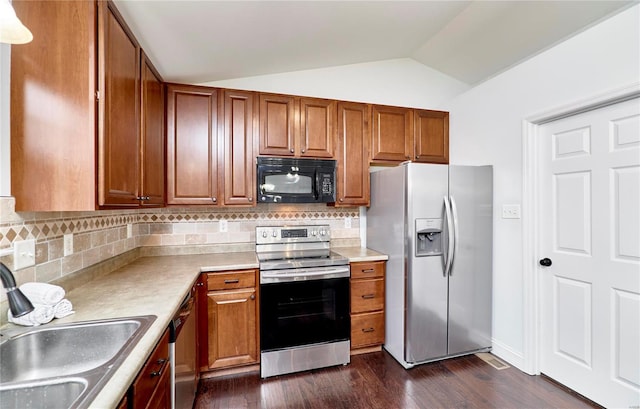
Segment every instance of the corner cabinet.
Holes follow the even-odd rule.
[[[259,123],[260,127],[259,154],[276,156],[295,157],[325,158],[330,159],[335,157],[336,121],[336,109],[337,101],[324,99],[261,93],[259,97]]]
[[[384,314],[385,300],[385,261],[376,261],[374,262],[355,262],[350,265],[351,271],[350,286],[351,300],[350,304],[351,312],[351,345],[352,353],[367,352],[373,349],[379,349],[385,340],[385,318]]]
[[[337,106],[338,114],[337,179],[336,206],[368,206],[370,201],[369,165],[368,160],[369,155],[370,115],[370,105],[358,103],[338,102]]]
[[[259,363],[259,323],[258,270],[249,269],[224,272],[204,273],[198,307],[198,327],[200,366],[201,371],[210,371],[254,364]]]
[[[175,84],[168,84],[166,89],[167,139],[167,205],[219,205],[219,171],[218,108],[218,90],[214,88]]]
[[[11,138],[12,194],[16,197],[16,211],[86,211],[104,208],[134,208],[147,205],[146,196],[153,197],[154,205],[162,205],[163,199],[156,197],[164,188],[147,193],[141,186],[147,158],[141,155],[141,117],[145,119],[148,128],[162,127],[164,108],[146,114],[141,98],[141,48],[111,1],[32,1],[14,0],[13,6],[24,24],[32,29],[35,38],[31,43],[12,48],[11,65]],[[164,145],[164,139],[145,144]]]

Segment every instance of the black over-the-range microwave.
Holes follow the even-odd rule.
[[[257,195],[259,203],[330,203],[335,202],[336,160],[297,158],[263,157],[257,157]]]

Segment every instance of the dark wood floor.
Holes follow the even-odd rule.
[[[421,365],[406,371],[387,352],[375,352],[368,354],[353,356],[349,365],[329,368],[270,378],[261,381],[257,373],[228,376],[201,380],[194,408],[198,409],[211,408],[310,408],[381,409],[408,408],[599,408],[599,406],[542,376],[530,376],[512,367],[507,369],[497,370],[474,355]]]

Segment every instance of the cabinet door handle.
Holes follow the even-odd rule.
[[[366,294],[361,296],[364,299],[371,299],[375,298],[375,294]]]
[[[215,204],[217,201],[218,200],[214,197],[213,196],[212,200]]]
[[[224,282],[226,284],[235,284],[239,283],[239,279],[225,279]]]
[[[290,150],[290,153],[294,153],[294,149],[292,147]]]
[[[252,294],[250,297],[251,300],[255,300],[255,294]]]
[[[418,155],[416,155],[416,159],[419,159],[421,157]]]
[[[301,153],[305,153],[306,151],[306,150],[304,147],[301,151]]]
[[[248,197],[248,201],[251,202],[252,202],[252,197]]]
[[[201,287],[205,284],[201,282],[196,284],[198,287]]]
[[[367,333],[373,332],[375,331],[374,328],[370,327],[371,328],[364,328],[363,327],[362,332]]]
[[[163,372],[164,367],[160,369],[161,370],[151,372],[150,375],[151,378],[157,377],[162,375],[162,370]]]

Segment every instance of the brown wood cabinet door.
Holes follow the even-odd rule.
[[[139,193],[139,146],[140,118],[139,114],[140,100],[140,48],[135,38],[119,15],[112,2],[99,2],[98,34],[100,101],[98,136],[99,145],[98,188],[98,206],[137,206]]]
[[[337,103],[338,111],[338,132],[337,183],[336,206],[342,206],[369,205],[370,198],[369,181],[369,143],[370,131],[369,122],[371,114],[370,106],[366,104],[343,102]]]
[[[215,88],[173,84],[168,84],[167,89],[167,204],[180,205],[190,204],[209,205],[215,205],[219,203],[218,190],[218,167],[219,143],[217,135],[218,119],[218,92]]]
[[[260,134],[259,151],[259,155],[290,156],[294,156],[296,151],[295,140],[297,118],[296,100],[293,96],[269,94],[260,94],[259,99]]]
[[[415,120],[414,129],[414,147],[415,155],[414,160],[419,162],[440,163],[449,163],[449,113],[441,111],[419,110],[414,110],[414,116]]]
[[[412,110],[407,108],[374,105],[372,108],[373,114],[372,153],[371,159],[374,161],[380,161],[401,162],[411,159],[413,149],[412,142],[413,133],[412,114]]]
[[[208,370],[208,356],[209,334],[208,304],[207,277],[207,273],[202,273],[198,279],[196,293],[196,306],[197,328],[196,332],[197,350],[197,365],[200,372]]]
[[[255,202],[255,160],[253,147],[254,143],[254,104],[255,92],[224,90],[224,158],[223,162],[224,180],[224,205],[236,205],[253,206]]]
[[[164,120],[164,86],[161,78],[143,51],[142,55],[141,90],[142,107],[141,112],[142,116],[141,127],[141,171],[140,178],[142,206],[163,206],[165,199],[165,143]]]
[[[229,291],[219,291],[207,293],[208,303],[208,325],[209,329],[208,360],[208,367],[212,369],[258,362],[257,320],[258,306],[256,290],[252,288]]]
[[[16,211],[88,211],[96,209],[96,88],[96,7],[93,2],[79,1],[30,1],[14,0],[12,4],[21,21],[33,32],[34,37],[31,43],[11,47],[11,99],[10,104],[11,114],[11,192],[16,201]],[[9,105],[2,105],[2,110],[9,109]]]
[[[299,135],[299,150],[300,156],[307,157],[330,158],[334,158],[334,150],[336,135],[336,129],[337,101],[333,100],[310,98],[300,98],[299,108],[300,124],[298,135]]]

